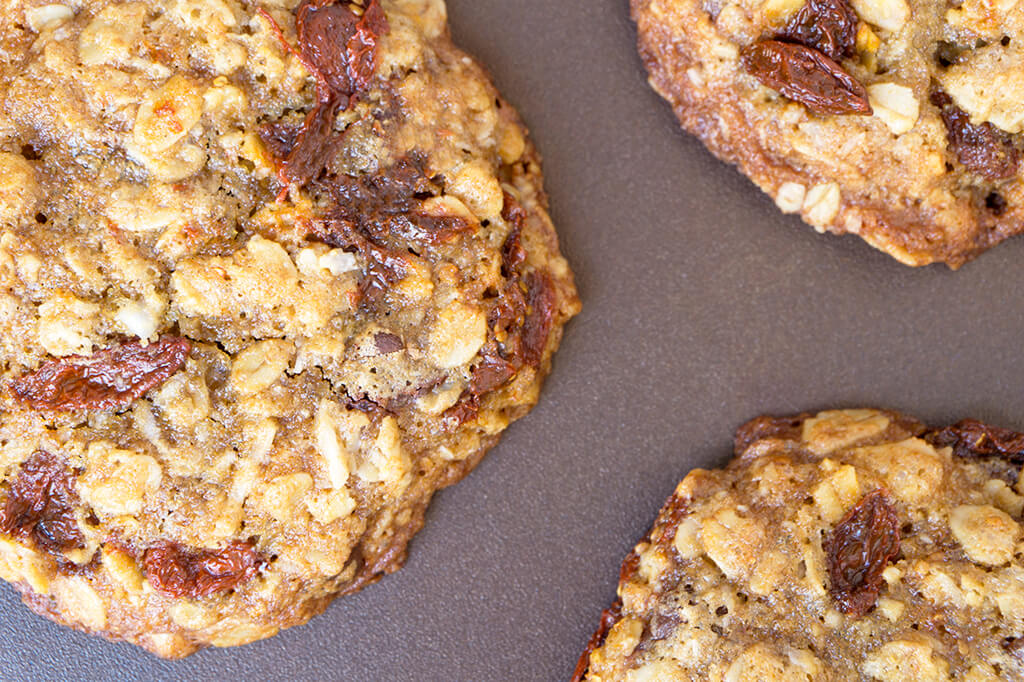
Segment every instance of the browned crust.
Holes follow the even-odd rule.
[[[617,599],[610,607],[602,612],[599,627],[591,637],[585,649],[578,660],[571,682],[581,682],[588,671],[591,653],[602,646],[611,628],[621,617],[621,610],[622,604],[621,599]]]
[[[758,143],[756,137],[734,133],[750,129],[752,125],[736,102],[717,98],[702,98],[685,73],[697,63],[698,49],[688,35],[674,33],[647,10],[653,0],[630,0],[632,18],[637,25],[639,51],[655,89],[668,100],[685,130],[699,138],[716,157],[735,166],[765,192],[786,182],[813,183],[827,182],[833,179],[798,166],[795,162],[773,156]],[[839,213],[827,229],[834,234],[846,234],[842,219],[846,211],[855,209],[863,220],[858,234],[873,246],[888,253],[907,265],[918,266],[942,262],[955,269],[1008,238],[1024,232],[1024,210],[1012,209],[997,219],[980,201],[971,204],[973,223],[964,238],[951,240],[933,213],[914,205],[913,198],[904,198],[902,207],[897,200],[887,201],[851,196],[844,187]]]
[[[652,527],[639,545],[649,544],[664,547],[672,543],[678,527],[688,510],[688,501],[673,493],[664,503]],[[577,663],[572,682],[582,682],[588,670],[591,654],[602,646],[610,630],[622,617],[622,600],[620,596],[609,608],[603,611],[598,628],[592,636]],[[631,581],[638,569],[640,557],[635,547],[623,561],[620,568],[619,587]]]

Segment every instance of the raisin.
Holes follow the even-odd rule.
[[[296,10],[298,50],[289,45],[276,21],[265,9],[257,12],[266,19],[285,47],[303,62],[317,81],[317,102],[298,132],[266,126],[261,135],[270,148],[285,159],[279,170],[281,183],[303,186],[319,176],[335,153],[342,133],[336,135],[333,129],[337,111],[351,107],[357,95],[368,89],[376,67],[378,37],[390,30],[386,16],[378,0],[371,0],[360,15],[353,9],[359,6],[345,0],[303,0]]]
[[[191,350],[191,343],[185,338],[166,336],[145,347],[139,342],[128,342],[97,352],[90,356],[74,356],[45,362],[39,369],[12,381],[11,392],[17,400],[33,408],[59,411],[80,410],[114,410],[126,407],[180,370],[184,365]]]
[[[522,328],[522,358],[526,365],[533,367],[539,366],[545,349],[553,322],[556,295],[553,282],[548,272],[534,271],[526,276],[528,312]]]
[[[275,158],[282,161],[287,158],[295,147],[301,131],[301,127],[281,122],[263,124],[258,130],[258,134],[261,140]]]
[[[446,243],[478,229],[479,225],[457,216],[437,216],[424,213],[421,207],[424,198],[439,195],[442,190],[436,181],[426,176],[422,159],[410,155],[399,160],[385,170],[357,178],[343,176],[330,178],[324,184],[333,201],[333,208],[324,219],[314,225],[314,235],[329,244],[361,255],[367,264],[359,286],[361,307],[374,308],[390,287],[405,276],[409,266],[409,253]]]
[[[826,554],[830,579],[830,593],[842,612],[857,617],[864,616],[874,605],[881,587],[883,570],[900,550],[900,523],[895,509],[883,491],[877,490],[866,496],[847,514],[824,540],[823,547]]]
[[[746,47],[740,52],[744,67],[762,83],[787,97],[803,104],[810,110],[819,114],[858,114],[867,115],[872,113],[865,88],[836,62],[821,52],[803,45],[771,40],[761,40]]]
[[[513,365],[497,354],[485,354],[477,365],[473,368],[470,389],[475,395],[483,395],[501,387],[514,377],[517,371]]]
[[[467,391],[454,406],[445,411],[442,417],[442,421],[446,428],[453,429],[473,420],[479,415],[479,398]]]
[[[318,103],[309,113],[279,171],[279,177],[284,184],[294,183],[299,186],[303,186],[314,180],[321,174],[336,150],[336,137],[333,130],[335,118],[340,104],[335,96]]]
[[[950,96],[942,92],[936,92],[931,95],[931,102],[940,109],[940,114],[947,130],[949,146],[956,155],[961,164],[971,171],[991,181],[996,181],[1012,177],[1017,174],[1020,158],[1020,152],[1016,147],[1011,136],[990,123],[971,124],[969,115],[954,104]]]
[[[331,246],[343,249],[348,252],[357,253],[365,260],[364,274],[358,285],[360,307],[365,310],[374,308],[383,298],[390,287],[405,277],[409,263],[407,253],[379,246],[365,236],[356,223],[335,213],[316,223],[314,229],[315,235]]]
[[[928,433],[924,438],[937,447],[952,447],[954,455],[967,458],[986,457],[999,457],[1017,465],[1024,464],[1024,434],[1007,429],[992,427],[971,418]]]
[[[144,554],[144,566],[147,578],[157,591],[174,598],[202,598],[231,589],[240,583],[254,577],[259,569],[261,562],[252,544],[244,541],[234,541],[224,548],[217,550],[187,548],[175,542],[164,541],[147,549]]]
[[[378,0],[371,0],[360,17],[353,9],[354,4],[345,1],[303,0],[296,10],[296,21],[299,49],[304,57],[314,68],[329,90],[345,99],[344,106],[349,106],[348,99],[354,94],[368,88],[376,65],[376,48],[378,37],[388,31],[387,20]]]
[[[775,438],[793,440],[800,440],[803,422],[811,415],[805,413],[794,417],[779,418],[768,416],[762,416],[754,419],[742,425],[737,431],[734,438],[734,451],[737,456],[742,455],[750,445],[759,440],[769,438]]]
[[[834,60],[854,56],[858,20],[858,16],[846,0],[808,0],[798,12],[792,17],[778,37],[779,40],[798,43],[818,51]]]
[[[371,0],[369,5],[365,9],[353,35],[348,41],[346,46],[348,55],[348,75],[354,89],[358,92],[368,89],[376,67],[377,55],[377,43],[380,36],[388,32],[389,28],[386,16],[378,0]]]
[[[1003,215],[1009,207],[1005,198],[1000,194],[996,192],[990,192],[985,199],[985,206],[992,214],[998,217]]]
[[[39,450],[23,463],[11,487],[5,504],[0,514],[0,532],[31,540],[41,549],[56,554],[84,546],[84,537],[76,522],[73,511],[78,501],[70,469],[64,460],[48,452]]]

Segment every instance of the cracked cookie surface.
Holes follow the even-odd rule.
[[[623,562],[616,604],[608,611],[577,668],[576,680],[853,680],[912,681],[1016,679],[1024,675],[1024,534],[1020,525],[1024,508],[1024,435],[969,420],[934,430],[909,417],[880,410],[843,410],[786,418],[759,417],[737,430],[734,460],[723,470],[694,470],[677,486],[648,535]]]
[[[72,627],[132,642],[164,657],[183,657],[206,645],[229,646],[267,637],[318,614],[336,595],[352,592],[399,567],[433,493],[466,475],[507,426],[535,403],[565,322],[579,310],[573,280],[546,211],[539,158],[514,110],[500,98],[482,67],[451,44],[442,0],[267,0],[162,0],[144,3],[83,0],[62,4],[15,0],[5,8],[0,38],[0,576],[13,583],[33,610]]]
[[[631,0],[632,13],[638,27],[640,51],[655,89],[670,102],[683,125],[721,159],[736,165],[786,213],[798,214],[820,232],[856,234],[905,264],[917,266],[941,261],[956,268],[983,251],[1024,230],[1024,196],[1020,160],[1024,103],[1019,82],[1024,63],[1024,5],[973,0],[952,3],[923,0]]]

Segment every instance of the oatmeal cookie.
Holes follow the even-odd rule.
[[[338,595],[353,592],[400,566],[433,492],[465,476],[508,425],[533,406],[565,323],[579,309],[573,281],[546,210],[539,159],[515,111],[498,95],[481,66],[451,44],[443,0],[157,0],[149,2],[14,0],[5,6],[0,38],[0,576],[14,584],[34,611],[75,628],[135,643],[163,657],[184,657],[201,647],[245,644],[308,620]]]
[[[914,0],[631,0],[632,14],[638,26],[640,50],[654,88],[671,103],[684,128],[700,138],[716,156],[739,167],[787,213],[796,213],[820,232],[856,234],[905,264],[916,266],[942,261],[954,268],[1009,237],[1024,231],[1024,186],[1020,165],[1024,126],[1024,4],[968,0],[954,3]]]
[[[1024,501],[1024,435],[969,420],[932,430],[910,417],[878,410],[841,410],[781,419],[761,417],[738,429],[734,459],[723,471],[694,470],[677,486],[648,535],[623,562],[616,604],[604,614],[600,627],[578,664],[575,680],[696,680],[761,682],[767,680],[991,681],[1024,678],[1024,535],[1021,524]]]

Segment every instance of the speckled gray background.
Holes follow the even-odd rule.
[[[783,216],[744,179],[680,131],[667,106],[646,86],[624,0],[448,0],[456,40],[489,65],[501,90],[519,107],[545,157],[553,214],[584,299],[584,313],[571,324],[541,403],[463,483],[438,495],[405,569],[363,592],[337,602],[310,624],[243,648],[205,651],[182,662],[161,662],[128,645],[108,643],[60,628],[25,611],[10,588],[0,588],[0,680],[52,680],[566,680],[602,609],[613,599],[619,563],[632,544],[644,534],[664,499],[690,467],[719,465],[728,458],[733,428],[761,412],[785,413],[830,406],[879,405],[903,409],[935,424],[971,415],[1006,426],[1024,427],[1020,350],[1024,333],[1020,284],[1024,240],[1011,241],[954,274],[941,266],[911,271],[852,238],[820,237],[796,219]]]

